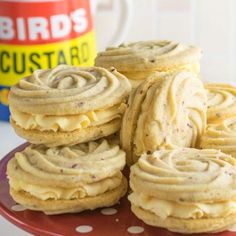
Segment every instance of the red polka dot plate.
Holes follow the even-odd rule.
[[[98,209],[94,211],[88,211],[77,214],[68,214],[53,216],[46,216],[44,213],[27,210],[23,207],[15,203],[9,194],[9,186],[6,174],[6,167],[9,160],[14,156],[15,152],[22,150],[27,144],[23,144],[4,157],[0,162],[0,212],[2,216],[20,228],[35,235],[46,236],[74,236],[78,235],[95,236],[120,236],[125,235],[129,236],[133,235],[142,236],[176,236],[181,234],[172,233],[166,230],[149,226],[145,224],[134,216],[130,209],[130,205],[126,197],[122,198],[119,204],[109,208]],[[217,236],[231,236],[236,235],[236,226],[229,231],[226,231],[222,233],[213,234]],[[203,234],[206,236],[211,234]]]

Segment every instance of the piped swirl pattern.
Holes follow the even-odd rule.
[[[97,110],[111,107],[120,103],[127,97],[131,89],[131,87],[127,79],[115,70],[109,71],[103,68],[93,67],[79,67],[64,65],[60,65],[53,69],[45,70],[36,70],[31,76],[21,79],[19,83],[12,87],[9,97],[10,106],[14,107],[23,112],[36,114],[59,115],[68,115],[85,113],[92,110]]]
[[[157,70],[162,70],[173,67],[177,67],[183,65],[192,64],[198,62],[201,56],[201,50],[196,47],[170,41],[165,40],[161,41],[143,41],[125,44],[122,44],[118,47],[111,47],[107,48],[105,52],[100,52],[95,60],[95,64],[99,66],[104,66],[106,69],[112,66],[116,67],[118,71],[126,72],[127,71],[131,72],[134,71],[141,71],[154,68]]]

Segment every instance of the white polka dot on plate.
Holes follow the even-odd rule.
[[[14,204],[11,208],[11,210],[18,212],[23,211],[27,210],[26,209],[24,206],[17,204],[15,206]]]
[[[138,234],[144,232],[144,228],[140,226],[132,226],[130,227],[126,230],[130,233],[134,234]]]
[[[231,226],[228,230],[228,231],[235,232],[236,232],[236,225]]]
[[[87,233],[92,231],[93,229],[93,227],[88,225],[83,225],[76,227],[76,229],[75,230],[80,233]]]
[[[104,215],[115,215],[117,212],[118,211],[114,208],[105,208],[101,210],[101,213]]]

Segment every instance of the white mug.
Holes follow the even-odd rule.
[[[133,16],[133,9],[132,0],[116,0],[114,1],[119,1],[121,9],[122,14],[119,18],[118,26],[115,32],[109,40],[107,45],[110,46],[116,46],[123,42],[129,30]],[[93,17],[96,13],[98,8],[97,7],[99,3],[99,0],[90,0],[91,10]],[[99,36],[100,35],[96,36],[99,37]]]

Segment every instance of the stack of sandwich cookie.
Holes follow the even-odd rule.
[[[87,68],[63,65],[61,65],[53,69],[47,70],[37,70],[31,76],[21,79],[19,83],[12,87],[9,97],[9,102],[11,113],[11,123],[18,135],[35,144],[45,144],[49,146],[68,145],[85,142],[107,136],[114,133],[120,129],[121,117],[125,110],[126,106],[125,101],[131,89],[129,81],[122,75],[115,70],[109,71],[103,68],[91,67]]]
[[[199,61],[201,57],[201,50],[197,47],[174,42],[164,40],[166,41],[145,41],[137,42],[126,44],[122,44],[118,47],[109,47],[103,52],[99,52],[95,60],[95,66],[101,66],[107,68],[113,66],[121,73],[125,75],[129,79],[131,83],[133,88],[137,87],[140,83],[153,73],[157,71],[162,72],[170,72],[184,70],[190,71],[199,75],[200,69]]]
[[[128,79],[114,70],[110,71],[102,68],[92,67],[86,68],[62,65],[53,69],[35,71],[31,76],[24,78],[16,85],[12,87],[9,98],[11,114],[11,122],[17,134],[33,143],[21,152],[15,154],[14,158],[9,161],[7,168],[7,174],[9,179],[10,193],[14,200],[29,209],[45,212],[47,214],[57,214],[77,212],[113,205],[127,192],[127,181],[121,172],[125,165],[125,152],[121,150],[117,144],[117,140],[113,136],[120,128],[122,115],[126,107],[126,99],[132,89]]]
[[[171,73],[155,73],[140,84],[140,86],[133,90],[129,98],[128,107],[123,117],[121,129],[121,146],[126,152],[128,165],[135,163],[140,155],[145,152],[152,152],[161,148],[192,147],[199,145],[200,137],[204,133],[206,125],[206,103],[207,99],[205,90],[202,81],[196,78],[195,74],[184,71]]]
[[[224,84],[211,84],[209,83],[205,85],[208,93],[207,129],[205,133],[201,139],[201,148],[211,148],[220,150],[225,153],[230,154],[236,158],[236,88],[232,86]]]
[[[211,149],[200,150],[189,148],[182,148],[173,150],[162,150],[156,151],[151,154],[143,154],[135,165],[131,166],[130,185],[133,192],[128,197],[131,203],[131,208],[135,215],[149,225],[166,228],[171,231],[182,233],[193,233],[216,232],[225,230],[236,223],[236,187],[235,183],[236,179],[236,160],[230,156],[219,151]]]

